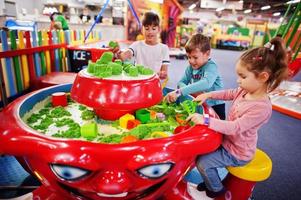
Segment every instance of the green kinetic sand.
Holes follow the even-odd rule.
[[[151,68],[146,68],[142,65],[133,65],[132,63],[126,62],[122,63],[120,59],[119,61],[118,59],[113,62],[112,61],[113,57],[109,54],[107,54],[112,52],[105,52],[101,57],[101,58],[96,61],[96,63],[89,61],[88,64],[87,72],[93,75],[94,76],[101,78],[108,78],[114,76],[122,75],[123,74],[130,77],[139,77],[139,75],[149,76],[154,74],[154,72]]]
[[[118,47],[119,46],[118,42],[114,41],[110,41],[109,43],[109,47],[114,48]]]
[[[113,60],[114,54],[111,52],[104,52],[100,58],[100,59],[97,60],[97,63],[100,64],[107,64]]]
[[[52,107],[51,105],[50,96],[35,105],[32,109],[21,118],[26,124],[40,133],[53,137],[73,139],[77,139],[87,141],[116,144],[120,143],[124,137],[131,135],[135,137],[139,140],[150,139],[160,137],[167,137],[172,135],[175,128],[181,125],[176,119],[176,115],[180,113],[184,120],[190,113],[194,111],[193,102],[180,104],[163,102],[148,108],[140,109],[136,111],[136,120],[138,120],[142,123],[131,129],[121,128],[119,120],[111,121],[105,120],[98,118],[92,109],[90,108],[75,102],[71,99],[70,94],[67,94],[68,104],[66,107]],[[166,136],[155,134],[153,132],[163,132]],[[157,114],[166,116],[163,120],[158,117]],[[150,115],[151,111],[155,113],[152,117]],[[199,110],[200,105],[196,110]]]

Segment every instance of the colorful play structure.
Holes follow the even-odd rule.
[[[64,31],[51,31],[51,32],[43,30],[37,32],[35,31],[9,30],[8,31],[0,30],[1,47],[0,52],[0,58],[1,60],[0,65],[2,70],[0,70],[1,92],[1,105],[7,105],[8,101],[13,99],[29,91],[33,88],[37,88],[37,84],[39,84],[38,79],[51,73],[65,72],[67,76],[72,76],[68,72],[72,71],[67,54],[68,46],[74,46],[83,43],[85,32],[84,30]],[[100,40],[100,33],[95,31],[88,37],[88,42],[94,42]]]
[[[300,71],[301,67],[301,52],[300,54],[301,46],[301,29],[300,25],[301,21],[301,2],[299,2],[293,11],[293,5],[289,5],[284,17],[287,17],[288,13],[293,12],[293,13],[287,24],[281,24],[281,25],[274,34],[274,36],[280,35],[284,39],[288,52],[289,73],[289,77],[292,78]],[[280,86],[278,89],[270,94],[270,97],[273,105],[273,109],[301,120],[301,83],[288,80],[282,84]]]
[[[251,39],[248,28],[232,27],[228,28],[226,33],[224,35],[220,30],[217,25],[215,29],[214,27],[214,32],[212,35],[212,43],[216,48],[223,49],[239,50],[243,50],[248,49],[251,45]]]

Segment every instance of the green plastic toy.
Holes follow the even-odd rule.
[[[135,114],[137,119],[141,121],[141,123],[148,123],[146,122],[150,121],[150,112],[148,110],[144,109],[140,109],[136,111]]]
[[[196,110],[198,103],[196,102],[194,102],[190,100],[186,100],[181,103],[181,104],[184,110],[189,114],[193,114],[197,111]]]
[[[87,123],[82,126],[81,127],[80,132],[82,137],[89,139],[95,139],[93,138],[97,137],[98,132],[97,129],[97,124],[94,122],[90,123]]]

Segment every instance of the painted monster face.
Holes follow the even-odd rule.
[[[100,145],[98,149],[84,150],[80,147],[76,150],[78,148],[73,148],[72,153],[64,154],[59,152],[53,153],[49,152],[46,163],[48,163],[47,167],[42,164],[36,167],[36,172],[44,175],[41,181],[51,183],[52,187],[63,193],[77,197],[92,199],[99,199],[99,200],[111,198],[116,199],[136,199],[155,198],[170,186],[172,182],[177,183],[170,180],[171,176],[175,179],[179,179],[187,168],[182,166],[178,166],[179,160],[175,154],[174,144],[165,146],[160,145],[148,140],[149,148],[144,141],[143,144],[120,147],[117,145]],[[40,167],[42,172],[37,172]]]
[[[62,90],[62,85],[33,94],[28,99],[28,95],[17,100],[0,113],[0,118],[5,120],[0,120],[0,152],[21,157],[26,161],[27,165],[32,172],[41,182],[45,189],[46,187],[47,195],[36,194],[35,197],[48,200],[61,199],[86,199],[105,200],[110,199],[119,200],[142,199],[147,200],[156,199],[167,192],[173,189],[185,174],[188,169],[192,166],[197,155],[210,152],[217,148],[221,142],[221,135],[203,126],[194,126],[173,136],[159,139],[141,140],[136,142],[121,144],[104,144],[77,140],[59,139],[45,136],[31,129],[21,121],[20,117],[32,104],[50,93]]]

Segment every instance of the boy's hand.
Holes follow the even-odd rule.
[[[113,47],[109,47],[109,50],[113,52],[114,54],[118,54],[116,53],[120,52],[120,49],[118,45],[117,47],[111,48]]]
[[[167,71],[165,70],[161,70],[157,73],[160,79],[166,79],[167,77]]]
[[[173,92],[168,93],[165,97],[164,99],[169,103],[175,102],[177,100],[177,96],[178,96],[176,92],[177,91],[173,91]]]
[[[113,53],[115,56],[116,58],[121,52],[121,51],[119,47],[120,46],[113,48],[112,47],[108,47],[109,51],[113,52]]]
[[[120,50],[115,54],[117,58],[122,60],[123,61],[127,60],[132,58],[132,51],[129,49],[122,51]]]
[[[204,93],[197,96],[197,97],[192,100],[195,101],[199,102],[199,105],[202,105],[207,99],[211,97],[210,93]]]
[[[204,123],[204,119],[203,115],[202,115],[198,113],[194,113],[194,114],[189,115],[186,119],[187,122],[191,121],[195,123],[196,124],[198,124],[203,125]]]

